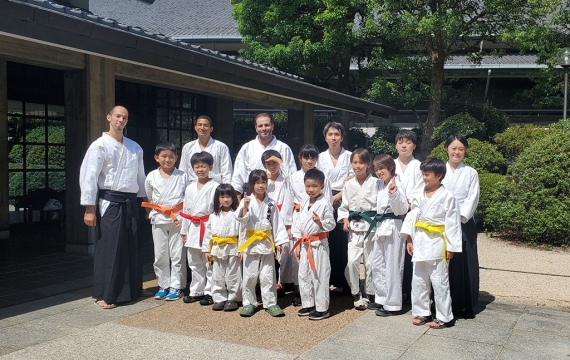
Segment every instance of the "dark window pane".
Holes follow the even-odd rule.
[[[45,188],[45,172],[27,172],[26,175],[26,193],[29,194],[29,191],[32,190],[38,189]]]
[[[48,143],[55,144],[65,144],[65,127],[63,126],[63,122],[58,121],[56,122],[54,121],[49,123],[48,128]]]
[[[64,120],[65,111],[64,110],[64,106],[54,105],[48,105],[48,116],[53,119]]]
[[[167,127],[168,111],[167,109],[162,108],[158,108],[157,111],[157,122],[156,126],[159,127]]]
[[[169,120],[170,128],[173,129],[179,129],[180,127],[180,111],[176,110],[171,110],[169,115]]]
[[[30,103],[26,103],[25,106],[25,115],[30,116],[45,117],[46,115],[45,110],[46,112],[46,106],[43,104]]]
[[[26,136],[25,141],[29,143],[31,142],[36,143],[45,143],[46,139],[45,128],[45,119],[27,118],[25,122],[25,128]]]
[[[65,169],[65,146],[48,146],[48,169]]]
[[[167,99],[167,90],[165,89],[158,88],[157,91],[157,103],[158,105],[162,105],[164,106],[168,104]]]
[[[192,95],[189,93],[184,92],[182,96],[182,107],[186,109],[191,109],[192,107]]]
[[[157,129],[157,143],[166,142],[168,141],[168,134],[166,129]]]
[[[23,173],[21,172],[10,172],[9,175],[9,196],[17,196],[24,195],[23,188]]]
[[[23,104],[21,101],[9,100],[8,101],[8,114],[22,114],[23,112]]]
[[[194,137],[195,133],[190,131],[182,131],[182,146],[191,141],[194,140],[195,136]]]
[[[176,130],[170,130],[169,133],[169,140],[167,140],[171,142],[178,148],[180,148],[180,131]]]
[[[187,111],[182,111],[181,114],[181,128],[184,129],[192,129],[192,113]]]
[[[26,145],[26,167],[29,169],[45,169],[45,145]]]
[[[173,107],[180,107],[181,92],[174,90],[170,90],[170,106]]]
[[[8,143],[18,143],[23,141],[23,133],[24,131],[22,118],[18,116],[14,116],[9,114],[8,117]]]
[[[61,191],[65,189],[65,172],[61,171],[50,171],[52,172],[48,172],[48,186],[54,190],[59,191]]]

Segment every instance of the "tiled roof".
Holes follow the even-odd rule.
[[[161,34],[171,37],[194,36],[210,36],[239,36],[236,20],[232,16],[232,8],[229,0],[157,0],[148,3],[143,1],[133,0],[90,0],[89,10],[94,14],[107,18],[111,18],[127,25],[140,27],[155,33]]]

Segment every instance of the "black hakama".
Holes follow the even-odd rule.
[[[343,223],[337,223],[335,228],[329,232],[328,242],[329,244],[329,256],[331,268],[331,272],[329,284],[337,288],[342,288],[344,292],[350,293],[350,288],[344,274],[348,261],[348,239],[347,234],[343,229]],[[337,208],[334,211],[334,218],[336,222],[338,219]],[[337,191],[333,191],[333,196],[339,192]]]
[[[468,222],[462,225],[462,253],[457,253],[449,263],[449,273],[450,293],[452,301],[452,309],[455,316],[458,317],[472,318],[474,315],[474,309],[478,302],[480,277],[479,276],[479,266],[477,248],[477,231],[475,222],[472,217]]]
[[[93,297],[98,300],[103,300],[108,304],[133,301],[140,297],[142,289],[142,270],[139,265],[138,242],[137,232],[138,208],[137,194],[105,190],[101,190],[99,194],[100,198],[111,201],[103,216],[98,218],[98,235],[95,243],[94,262]]]

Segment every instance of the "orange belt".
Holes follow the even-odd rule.
[[[300,211],[300,207],[301,207],[299,203],[294,203],[293,210],[294,208],[294,211],[298,212]]]
[[[202,246],[205,230],[205,222],[209,220],[209,215],[201,216],[194,216],[181,212],[180,211],[180,216],[189,220],[193,223],[197,224],[198,222],[200,225],[200,233],[199,238],[200,246]]]
[[[302,243],[308,245],[307,254],[308,257],[311,270],[316,270],[311,250],[310,242],[318,241],[324,239],[328,237],[328,233],[326,232],[321,232],[321,233],[314,235],[308,236],[304,236],[297,240],[289,253],[293,255],[294,249]]]
[[[173,207],[164,207],[153,203],[147,202],[142,202],[141,207],[146,208],[150,208],[170,217],[173,221],[176,227],[178,227],[181,225],[180,222],[176,216],[175,212],[180,211],[183,207],[183,203],[179,203],[179,204]]]

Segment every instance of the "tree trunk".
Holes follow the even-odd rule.
[[[419,159],[422,160],[428,156],[433,148],[433,142],[432,137],[436,123],[438,122],[441,110],[444,75],[444,68],[445,56],[441,57],[435,56],[432,62],[432,68],[429,101],[427,120],[424,123],[422,127],[422,138],[418,155]]]

